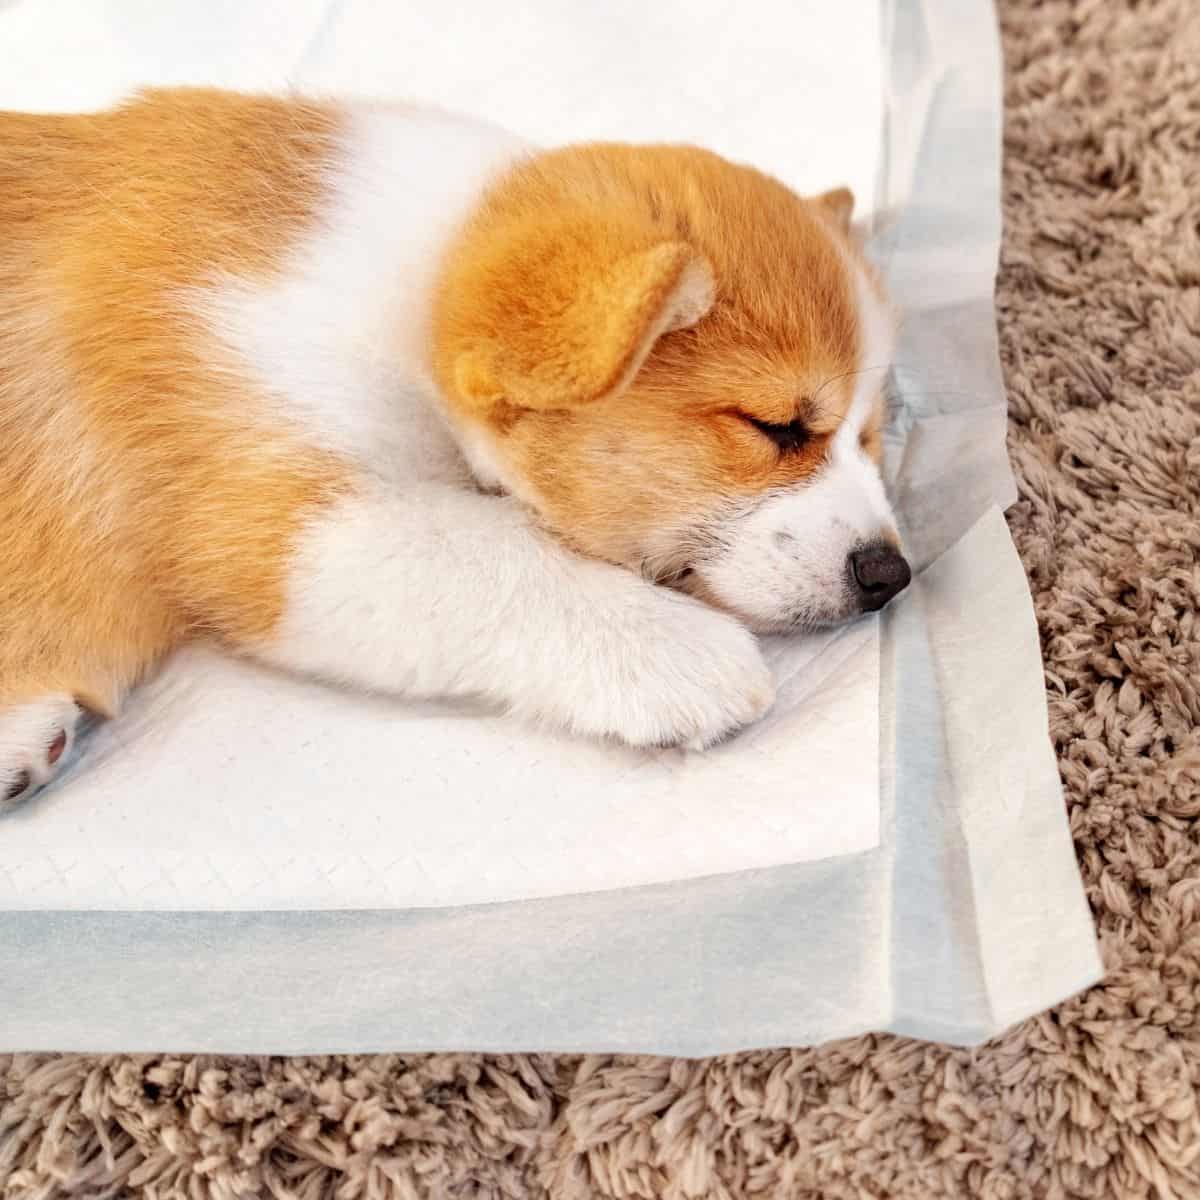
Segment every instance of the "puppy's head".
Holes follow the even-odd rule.
[[[589,146],[545,154],[519,167],[494,188],[447,255],[434,306],[434,371],[477,477],[523,498],[555,534],[585,554],[628,566],[728,610],[762,632],[832,625],[885,604],[910,578],[879,475],[881,390],[892,347],[892,321],[873,276],[846,234],[852,200],[845,190],[805,200],[769,177],[698,150],[678,147]]]

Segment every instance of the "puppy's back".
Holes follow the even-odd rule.
[[[270,623],[276,604],[271,573],[306,502],[325,490],[337,468],[256,423],[249,400],[201,345],[186,302],[189,291],[221,273],[268,274],[320,203],[323,165],[335,151],[337,110],[289,100],[187,89],[147,93],[108,113],[70,116],[0,113],[0,583],[0,706],[48,691],[69,691],[104,709],[208,610],[218,607],[234,621]],[[256,579],[232,576],[230,541],[242,547],[241,562],[261,563]]]

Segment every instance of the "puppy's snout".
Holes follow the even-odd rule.
[[[852,582],[857,591],[862,612],[878,611],[908,586],[911,580],[911,570],[905,558],[893,547],[883,542],[861,548],[849,554],[848,567]]]

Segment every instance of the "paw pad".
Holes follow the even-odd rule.
[[[67,746],[68,737],[66,729],[61,729],[50,745],[47,751],[47,761],[49,765],[53,765],[58,762]]]
[[[32,779],[29,771],[21,771],[10,784],[7,790],[0,799],[0,803],[11,803],[20,798],[32,785]]]

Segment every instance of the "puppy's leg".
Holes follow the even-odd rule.
[[[30,671],[23,679],[9,670],[0,679],[0,812],[26,800],[54,779],[70,758],[84,714],[104,719],[116,716],[127,687],[147,672],[148,666],[123,678],[112,672],[83,668],[50,670],[44,663],[42,670]],[[82,668],[93,666],[81,658]]]
[[[121,622],[103,620],[107,598],[97,586],[88,593],[95,601],[91,619],[59,619],[56,604],[28,603],[0,637],[0,811],[29,798],[57,775],[70,757],[84,713],[103,718],[115,717],[128,690],[147,674],[170,645],[159,638],[151,623],[141,630],[142,638],[131,636],[126,626],[135,623],[136,604],[126,604]]]
[[[72,696],[58,692],[0,710],[0,811],[25,799],[52,779],[69,756],[82,710]]]
[[[242,645],[274,664],[368,689],[419,696],[481,696],[500,703],[524,718],[582,734],[615,737],[635,745],[711,743],[761,716],[773,701],[774,684],[753,636],[734,620],[684,596],[653,586],[626,570],[577,557],[535,529],[516,502],[430,485],[401,495],[379,493],[342,498],[307,525],[290,565],[284,615],[269,637]]]

